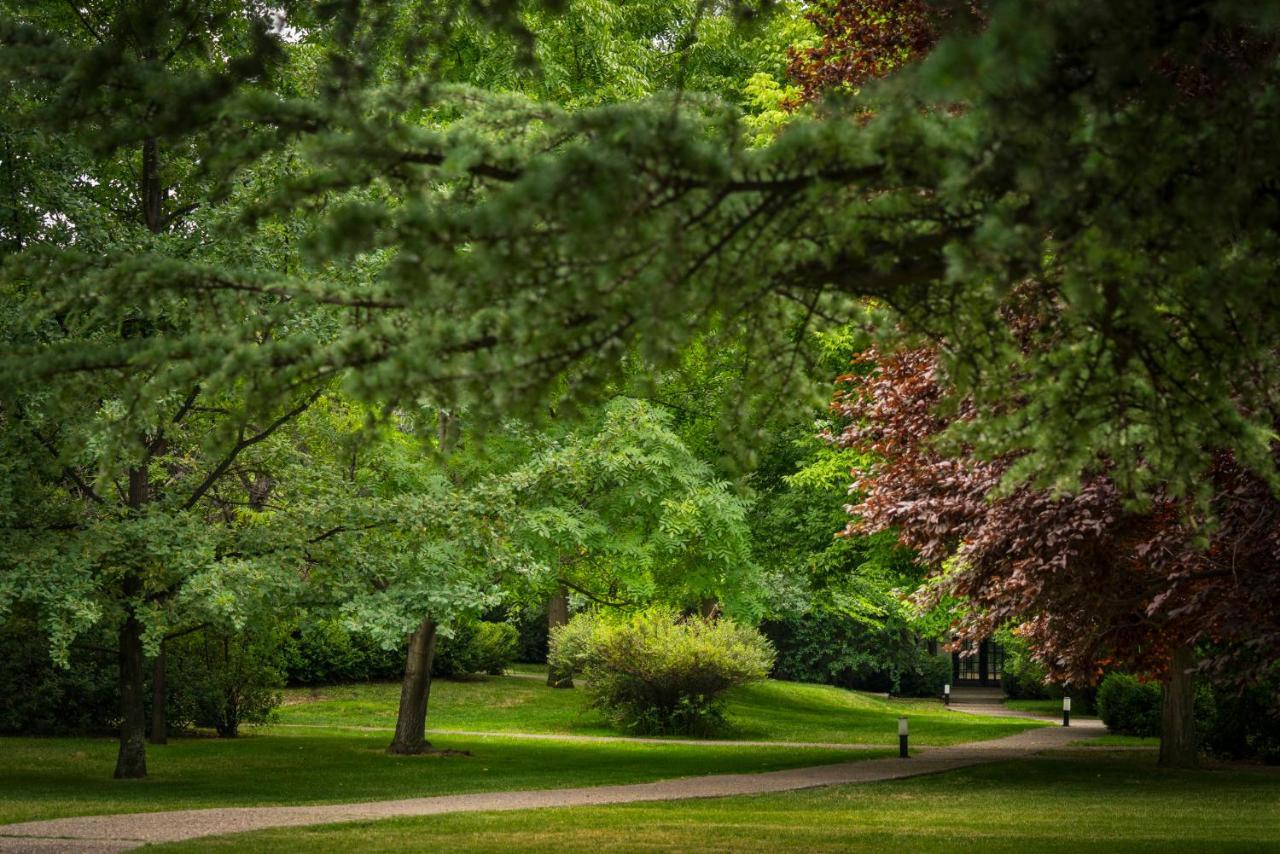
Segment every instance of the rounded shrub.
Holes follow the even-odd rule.
[[[653,608],[609,619],[596,613],[582,613],[552,634],[548,661],[554,666],[582,675],[595,706],[605,712],[616,725],[636,733],[708,735],[723,726],[723,693],[733,687],[766,677],[774,662],[772,645],[755,629],[727,619],[714,620],[697,616],[683,616],[670,608]]]
[[[1105,677],[1098,690],[1096,703],[1100,717],[1111,731],[1122,734],[1145,737],[1159,736],[1161,729],[1162,692],[1159,686],[1153,683],[1145,683],[1128,674],[1110,673]]]

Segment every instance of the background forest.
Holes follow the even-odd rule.
[[[393,752],[422,752],[431,681],[545,661],[558,633],[607,645],[656,623],[690,627],[671,649],[741,626],[742,673],[918,697],[937,696],[952,674],[948,649],[998,632],[1009,651],[1004,688],[1013,697],[1085,696],[1113,671],[1112,703],[1140,736],[1163,731],[1168,763],[1192,764],[1201,745],[1231,754],[1280,755],[1276,362],[1273,164],[1236,158],[1236,146],[1274,143],[1274,22],[1247,4],[1069,4],[1033,16],[1030,4],[610,2],[218,3],[5,4],[0,30],[4,109],[0,119],[0,696],[0,732],[52,734],[120,731],[116,776],[145,776],[146,742],[205,727],[227,737],[269,718],[284,686],[395,679],[403,682]],[[551,660],[552,683],[603,682],[606,658],[566,653]],[[572,634],[574,618],[615,624]],[[644,724],[660,731],[685,711]]]

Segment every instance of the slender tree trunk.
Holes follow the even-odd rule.
[[[550,638],[557,627],[565,625],[569,619],[569,608],[567,588],[561,584],[556,595],[552,596],[548,603],[548,638]],[[547,685],[554,688],[574,688],[572,673],[549,667]]]
[[[159,651],[153,662],[152,685],[152,712],[150,730],[150,743],[162,745],[167,743],[167,668],[165,643],[162,641]]]
[[[1198,749],[1194,711],[1195,681],[1193,671],[1195,664],[1193,651],[1188,647],[1175,649],[1163,690],[1162,729],[1159,759],[1159,765],[1165,767],[1195,767],[1198,763]]]
[[[134,599],[141,593],[142,583],[134,571],[130,570],[125,573],[121,590],[126,616],[119,630],[118,654],[119,658],[118,673],[121,713],[121,724],[118,756],[114,774],[115,778],[142,778],[146,776],[146,727],[144,693],[144,672],[142,626],[134,610]],[[129,469],[127,501],[130,510],[135,512],[144,506],[149,496],[146,467],[137,466]]]
[[[114,774],[115,778],[142,778],[146,776],[146,729],[144,697],[142,628],[131,609],[119,632],[119,686],[122,715],[118,756]]]
[[[407,755],[421,754],[429,749],[430,745],[425,736],[425,728],[431,679],[431,670],[436,638],[436,625],[429,617],[423,621],[410,639],[394,738],[388,748],[389,753]]]

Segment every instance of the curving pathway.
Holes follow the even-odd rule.
[[[78,817],[0,825],[0,852],[120,852],[151,843],[180,841],[206,836],[276,828],[460,812],[497,811],[673,800],[771,793],[831,785],[873,782],[938,773],[977,764],[1025,757],[1048,749],[1059,748],[1104,729],[1100,723],[1086,721],[1070,728],[1042,727],[1000,739],[932,749],[909,759],[874,759],[764,773],[715,775],[670,779],[648,783],[575,788],[464,794],[384,801],[305,806],[237,807]]]
[[[702,747],[756,747],[860,751],[858,750],[884,750],[894,746],[883,744],[847,743],[800,741],[757,741],[722,739],[705,739],[586,735],[558,733],[530,733],[526,732],[443,729],[428,728],[425,732],[430,735],[526,740],[563,741],[585,743],[611,743],[668,745]],[[271,729],[337,729],[394,733],[394,727],[362,725],[322,724],[270,724]],[[934,749],[929,746],[918,749]]]

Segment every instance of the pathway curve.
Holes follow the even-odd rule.
[[[526,740],[538,740],[599,743],[646,744],[702,747],[745,747],[844,750],[883,750],[896,748],[896,744],[844,743],[800,741],[757,741],[722,739],[663,738],[655,737],[581,735],[577,734],[439,729],[426,729],[428,736],[459,736],[471,738],[492,738]],[[270,729],[338,729],[394,733],[394,727],[333,724],[269,724]],[[918,749],[934,749],[929,746]]]
[[[150,843],[178,841],[213,835],[286,827],[465,812],[596,805],[703,798],[781,792],[829,785],[873,782],[937,773],[982,763],[1018,758],[1066,745],[1102,726],[1083,723],[1079,728],[1041,727],[1000,739],[934,749],[906,760],[894,758],[874,759],[762,773],[713,775],[670,779],[648,783],[555,789],[464,794],[384,801],[304,806],[238,807],[79,817],[0,825],[0,851],[9,852],[119,852]]]

